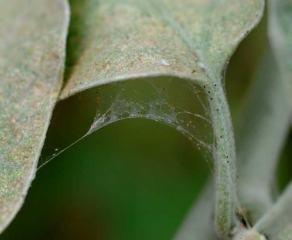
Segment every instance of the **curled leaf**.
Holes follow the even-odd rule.
[[[191,1],[185,0],[179,2],[174,0],[144,1],[125,0],[119,1],[100,1],[94,0],[78,1],[72,0],[72,22],[74,22],[70,29],[68,44],[68,61],[67,82],[61,94],[60,100],[89,88],[124,80],[148,77],[167,76],[183,78],[202,87],[207,95],[210,106],[209,110],[213,125],[215,140],[215,147],[214,156],[216,168],[216,202],[215,219],[217,231],[223,236],[229,235],[235,225],[235,197],[236,193],[235,188],[236,177],[235,170],[235,151],[232,125],[224,90],[224,72],[229,59],[239,43],[259,21],[263,12],[264,1],[252,0],[231,1],[219,0],[204,1],[198,0]]]
[[[238,183],[238,198],[251,224],[254,225],[259,218],[271,207],[274,201],[272,194],[272,189],[275,179],[277,165],[290,125],[290,108],[285,95],[285,84],[277,68],[277,65],[271,51],[267,51],[263,58],[248,95],[245,109],[241,117],[241,123],[237,132],[238,174],[239,178]]]
[[[61,84],[65,53],[65,47],[69,15],[69,11],[66,1],[60,0],[34,0],[30,1],[13,0],[9,1],[0,1],[1,26],[0,31],[0,44],[0,146],[0,233],[8,225],[22,205],[26,194],[35,174],[37,163],[51,115]]]

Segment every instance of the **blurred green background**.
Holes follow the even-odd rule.
[[[210,172],[208,165],[196,147],[183,135],[170,127],[153,121],[142,119],[132,119],[115,123],[105,127],[85,138],[58,156],[38,171],[36,177],[30,189],[24,205],[12,223],[0,238],[1,240],[36,239],[108,239],[112,240],[151,239],[168,240],[173,236],[187,212],[198,196]],[[235,129],[241,112],[245,95],[248,90],[253,75],[259,61],[267,46],[266,31],[266,17],[260,25],[244,40],[231,60],[227,73],[226,87]],[[93,120],[97,105],[96,102],[75,104],[80,95],[57,104],[40,161],[44,162],[48,156],[54,154],[55,148],[62,149],[86,133]],[[284,187],[291,177],[292,141],[292,134],[285,146],[278,171],[280,190]]]

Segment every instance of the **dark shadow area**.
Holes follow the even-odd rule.
[[[81,56],[85,49],[85,47],[87,36],[86,20],[85,18],[87,15],[83,13],[87,12],[86,9],[90,8],[88,1],[84,0],[80,1],[81,0],[69,0],[71,13],[70,22],[68,33],[66,49],[66,57],[64,77],[64,85],[65,85],[70,76],[74,66],[77,64]]]
[[[204,159],[200,158],[200,154],[189,140],[172,128],[152,121],[141,119],[133,119],[125,121],[121,121],[101,129],[83,140],[56,158],[39,171],[26,199],[25,204],[13,222],[0,238],[3,239],[43,239],[120,239],[171,239],[193,201],[197,197],[210,170]]]
[[[233,121],[235,128],[239,121],[240,115],[243,109],[245,98],[250,86],[254,76],[255,72],[259,65],[261,58],[267,49],[268,45],[267,32],[267,12],[266,10],[264,16],[259,24],[242,42],[232,57],[227,69],[226,76],[226,88],[227,96]]]
[[[290,131],[290,133],[288,136],[286,143],[282,152],[277,171],[277,176],[278,182],[279,192],[282,192],[292,179],[292,135],[292,131]]]

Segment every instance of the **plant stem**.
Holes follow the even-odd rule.
[[[210,94],[209,100],[215,140],[215,145],[214,158],[216,169],[215,168],[216,175],[215,180],[216,186],[215,209],[215,223],[218,234],[223,237],[229,236],[235,226],[235,213],[236,191],[236,171],[235,162],[236,158],[234,136],[230,112],[229,108],[223,87],[221,84],[212,84],[214,85],[204,87],[207,93]]]

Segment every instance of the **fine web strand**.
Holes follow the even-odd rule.
[[[185,135],[200,151],[207,162],[212,172],[214,172],[213,154],[216,150],[214,144],[214,139],[208,104],[207,97],[203,88],[189,81],[175,78],[163,77],[155,79],[140,79],[124,81],[101,86],[84,93],[88,95],[97,102],[96,113],[93,122],[86,134],[70,145],[57,153],[52,154],[41,163],[38,170],[56,157],[89,135],[101,128],[115,122],[127,119],[142,118],[151,120],[165,124],[175,129]]]

